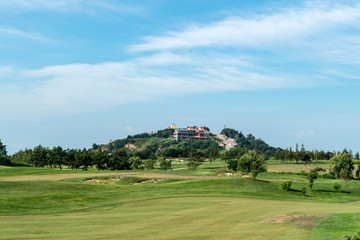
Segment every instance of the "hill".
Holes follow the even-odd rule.
[[[100,147],[102,151],[106,151],[110,153],[125,148],[129,153],[129,151],[137,155],[143,159],[147,159],[152,153],[158,156],[171,157],[188,157],[191,155],[200,155],[207,158],[212,157],[216,157],[220,155],[228,155],[232,158],[238,157],[249,150],[255,150],[266,155],[266,157],[273,157],[277,149],[282,149],[270,146],[261,139],[256,138],[251,134],[245,136],[240,132],[236,130],[228,128],[223,129],[220,134],[229,138],[234,139],[234,143],[231,150],[225,150],[225,140],[211,134],[211,139],[204,140],[194,139],[189,139],[182,141],[176,141],[173,137],[174,133],[174,129],[167,129],[159,130],[155,133],[142,133],[130,136],[123,139],[119,139],[112,141],[107,144],[100,144],[102,145],[93,144],[93,150],[98,150]]]

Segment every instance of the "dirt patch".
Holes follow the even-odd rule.
[[[309,171],[308,166],[306,166],[303,164],[277,164],[275,165],[269,165],[267,166],[267,170],[270,172],[293,172],[295,173],[303,171],[307,172]],[[313,169],[317,167],[320,167],[326,169],[329,167],[327,164],[316,164],[310,167]]]
[[[324,218],[330,216],[327,214],[310,214],[294,213],[290,213],[292,214],[280,215],[279,215],[273,218],[267,219],[262,222],[275,223],[291,223],[301,228],[307,229],[311,229],[317,226],[320,221]]]

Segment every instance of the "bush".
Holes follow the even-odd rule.
[[[280,184],[281,188],[282,189],[288,191],[290,190],[292,183],[292,181],[291,180],[288,180],[284,181]]]
[[[230,159],[232,160],[228,160],[228,169],[230,170],[237,171],[238,161],[237,159]]]
[[[340,192],[341,189],[341,185],[339,183],[335,183],[334,188],[335,191]]]
[[[335,179],[335,176],[331,174],[327,173],[326,173],[322,175],[320,175],[320,176],[325,179]]]
[[[306,188],[304,186],[301,190],[302,193],[305,197],[306,195]]]
[[[132,169],[141,169],[143,168],[142,163],[143,165],[142,159],[141,161],[140,157],[136,156],[138,157],[132,157],[129,159],[131,166]]]
[[[314,170],[317,172],[326,172],[326,169],[320,167],[316,167]]]
[[[163,157],[160,161],[160,169],[164,170],[165,171],[171,169],[171,160],[168,160],[168,161],[164,158]]]
[[[346,240],[360,240],[360,232],[357,233],[357,234],[352,237],[350,236],[345,236],[341,239]]]
[[[150,169],[154,169],[154,168],[156,161],[155,159],[151,159],[147,160],[144,160],[144,162],[145,168],[149,170]]]
[[[194,170],[201,164],[199,162],[192,160],[190,160],[187,164],[189,170]]]

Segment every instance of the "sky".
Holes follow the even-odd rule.
[[[294,1],[276,0],[224,0],[220,1],[196,0],[0,0],[0,138],[11,154],[26,148],[32,148],[40,144],[47,147],[60,146],[67,148],[90,148],[93,143],[105,143],[134,134],[164,129],[174,122],[180,127],[194,126],[208,126],[213,133],[219,133],[225,126],[262,139],[272,146],[286,148],[295,147],[296,143],[304,144],[306,149],[340,150],[344,148],[360,151],[359,139],[360,133],[360,56],[360,5],[358,1],[344,0]]]

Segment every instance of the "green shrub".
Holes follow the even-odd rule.
[[[320,175],[322,178],[327,179],[335,179],[335,176],[331,174],[327,173]]]
[[[192,160],[190,160],[187,164],[189,170],[194,170],[201,164],[199,162]]]
[[[341,185],[339,183],[335,183],[334,188],[335,191],[339,192],[341,189]]]
[[[280,184],[281,188],[282,189],[288,191],[290,190],[292,183],[292,181],[291,180],[288,180],[284,181]]]
[[[166,161],[168,160],[165,159],[165,157],[161,159],[160,162],[160,169],[164,170],[165,171],[171,169],[171,160]]]
[[[326,169],[320,167],[316,167],[314,170],[317,172],[326,172]]]
[[[147,160],[144,160],[144,165],[146,169],[154,169],[154,168],[156,161],[155,159],[151,159]]]
[[[357,233],[357,234],[352,237],[350,236],[345,236],[341,239],[346,240],[360,240],[360,232]]]
[[[306,195],[306,188],[304,186],[301,190],[302,193],[305,197]]]

